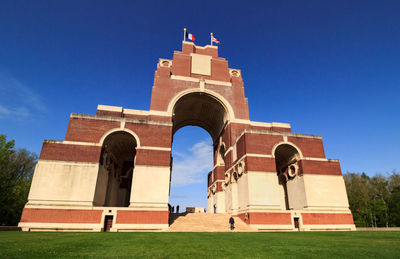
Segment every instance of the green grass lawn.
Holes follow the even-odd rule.
[[[188,257],[232,257],[241,258],[245,257],[252,258],[256,257],[329,258],[364,258],[368,257],[389,258],[400,258],[400,232],[362,232],[318,232],[252,233],[146,233],[142,232],[132,233],[70,233],[48,232],[0,232],[0,258],[71,257],[153,257],[157,258]]]

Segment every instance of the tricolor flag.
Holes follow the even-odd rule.
[[[186,33],[186,38],[190,40],[195,41],[195,36],[194,35],[187,32]]]
[[[215,37],[211,35],[211,41],[216,43],[219,44],[220,44],[220,40],[219,42]]]

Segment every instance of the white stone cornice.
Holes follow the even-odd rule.
[[[90,115],[83,114],[71,113],[70,118],[90,119],[91,120],[110,121],[116,121],[121,122],[119,121],[124,120],[128,123],[135,123],[142,124],[157,125],[168,126],[172,126],[171,122],[158,121],[152,120],[145,120],[147,121],[137,119],[108,116]]]
[[[122,112],[124,108],[116,106],[102,105],[99,104],[97,107],[97,110],[107,111],[116,112]]]
[[[318,135],[303,134],[299,134],[286,132],[275,132],[271,131],[259,130],[246,129],[242,131],[242,132],[237,138],[235,142],[236,143],[243,135],[247,133],[251,134],[268,135],[282,136],[303,138],[322,139],[322,137]]]
[[[171,151],[171,148],[162,147],[146,146],[140,146],[142,147],[138,147],[135,149],[151,150],[166,151]]]
[[[200,83],[200,78],[196,78],[184,76],[175,75],[171,75],[171,79],[178,80],[187,81],[191,82]],[[219,85],[226,86],[232,86],[232,83],[230,82],[221,81],[208,79],[204,79],[205,84]]]
[[[146,110],[126,109],[122,107],[115,106],[101,105],[99,104],[97,108],[97,110],[115,112],[122,112],[123,114],[136,115],[148,116],[149,115],[168,116],[168,117],[172,115],[165,111],[158,111],[152,110],[148,111]]]
[[[75,145],[92,146],[101,146],[101,144],[99,143],[86,142],[74,141],[64,141],[48,140],[44,140],[44,143],[51,143],[60,144]]]

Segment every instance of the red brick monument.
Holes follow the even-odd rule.
[[[155,230],[168,229],[168,204],[172,164],[171,147],[174,134],[180,128],[189,125],[202,127],[211,135],[214,145],[214,166],[208,177],[208,212],[231,213],[256,229],[271,230],[349,230],[355,229],[338,160],[326,159],[321,136],[292,133],[290,125],[285,123],[274,123],[254,122],[249,120],[248,102],[245,96],[241,70],[229,68],[227,60],[218,56],[218,47],[209,45],[202,47],[183,41],[182,51],[175,51],[172,60],[160,59],[155,74],[149,111],[136,110],[119,107],[98,105],[96,115],[71,114],[65,141],[44,141],[39,160],[36,167],[28,200],[23,212],[19,226],[26,231],[43,230],[118,231]]]

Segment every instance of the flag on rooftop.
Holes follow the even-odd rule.
[[[220,44],[220,40],[219,42],[215,37],[211,35],[211,39],[213,43],[214,42],[218,44]]]
[[[213,45],[213,41],[214,42],[218,44],[220,44],[220,40],[219,42],[213,35],[213,33],[210,33],[211,39],[211,45]]]
[[[186,28],[184,28],[184,41],[187,39],[194,41],[195,41],[195,36],[192,34],[187,32]]]

